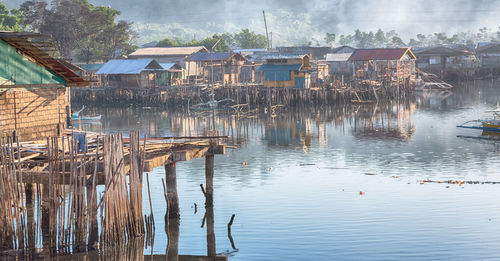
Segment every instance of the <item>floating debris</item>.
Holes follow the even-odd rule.
[[[465,184],[500,184],[500,181],[474,181],[456,180],[423,180],[418,182],[420,182],[420,184],[429,183],[436,183],[453,184],[457,184],[460,186],[464,185]]]
[[[317,164],[312,163],[303,163],[299,165],[302,166],[313,166]]]

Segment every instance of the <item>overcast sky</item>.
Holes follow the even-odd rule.
[[[148,38],[148,34],[166,34],[203,35],[203,31],[216,32],[235,31],[241,28],[248,28],[260,33],[264,32],[262,10],[266,11],[269,29],[273,34],[276,42],[288,40],[298,41],[312,37],[321,38],[327,32],[342,34],[350,33],[357,28],[366,31],[380,29],[398,31],[402,37],[408,39],[419,33],[447,32],[449,34],[460,31],[475,30],[482,27],[487,27],[497,30],[500,25],[500,1],[496,0],[372,0],[226,0],[212,0],[208,1],[188,0],[89,0],[92,4],[110,6],[122,12],[121,18],[136,23],[142,38]],[[18,7],[24,1],[14,0],[2,1],[10,8]]]

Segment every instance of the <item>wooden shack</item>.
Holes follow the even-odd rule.
[[[179,64],[175,63],[160,63],[160,64],[167,72],[167,76],[166,80],[167,80],[166,84],[169,86],[175,86],[182,85],[185,78],[185,71]]]
[[[101,76],[97,74],[97,71],[105,64],[103,63],[96,63],[92,64],[78,64],[78,65],[82,70],[78,72],[80,76],[82,76],[84,80],[88,81],[90,83],[89,87],[94,88],[103,87]]]
[[[276,50],[281,54],[296,54],[307,55],[309,56],[311,60],[324,60],[327,53],[330,53],[332,50],[332,48],[328,46],[324,47],[306,46],[295,46],[291,47],[277,47]]]
[[[225,84],[235,84],[239,83],[240,76],[240,72],[241,68],[247,60],[247,59],[241,55],[242,54],[225,52],[223,53],[196,53],[188,57],[187,61],[196,63],[198,68],[202,71],[202,82],[208,82],[212,83],[219,82]]]
[[[500,43],[489,43],[484,45],[477,48],[476,50],[476,54],[480,61],[480,73],[483,74],[487,73],[491,75],[500,75]]]
[[[132,53],[127,57],[130,59],[153,59],[160,63],[176,63],[180,65],[185,70],[185,74],[188,78],[197,76],[201,74],[201,70],[197,66],[196,62],[186,62],[186,59],[190,56],[197,53],[209,53],[208,49],[203,46],[190,46],[188,47],[163,47],[141,48]]]
[[[128,89],[147,88],[167,86],[168,73],[157,61],[150,59],[140,59],[136,60],[110,60],[101,67],[97,73],[99,75],[103,75],[103,84],[107,87]]]
[[[433,73],[440,76],[442,78],[449,78],[450,75],[462,74],[466,74],[470,71],[474,71],[476,67],[475,59],[475,55],[471,52],[456,49],[443,46],[432,46],[434,47],[418,48],[414,48],[414,53],[417,59],[416,62],[418,68],[426,72]]]
[[[415,56],[409,48],[379,48],[375,49],[359,49],[353,52],[349,60],[352,64],[352,68],[353,74],[356,80],[362,80],[375,81],[386,84],[407,84],[414,83],[416,77]]]
[[[310,57],[306,55],[273,54],[266,57],[266,63],[260,66],[258,70],[264,72],[264,87],[280,87],[302,89],[310,88],[312,67],[310,63]]]
[[[66,127],[70,109],[69,96],[69,87],[88,85],[80,76],[49,54],[54,48],[46,36],[36,33],[14,32],[0,32],[0,136],[13,135],[13,131],[23,141],[35,140],[62,134]]]

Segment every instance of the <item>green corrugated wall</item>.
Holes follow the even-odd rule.
[[[15,84],[61,84],[66,85],[64,80],[45,68],[40,66],[17,53],[16,49],[0,39],[0,85],[4,85],[11,81]]]

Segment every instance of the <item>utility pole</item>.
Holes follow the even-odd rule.
[[[268,31],[266,19],[265,15],[265,11],[263,9],[263,15],[265,27],[266,32],[267,44],[267,49],[271,48],[270,47],[270,43]]]
[[[273,47],[273,33],[271,30],[270,35],[270,48],[272,51]]]

